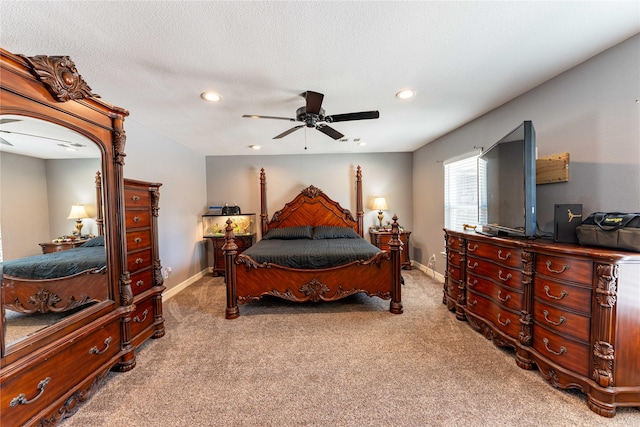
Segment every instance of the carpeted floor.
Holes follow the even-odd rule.
[[[585,396],[578,392],[555,389],[545,382],[538,372],[519,369],[509,351],[499,349],[450,313],[442,303],[442,285],[416,270],[402,272],[406,282],[403,288],[404,315],[393,315],[388,312],[389,302],[360,295],[332,304],[297,304],[271,299],[240,306],[241,317],[235,320],[224,320],[225,295],[222,279],[209,277],[200,280],[164,304],[167,335],[144,344],[138,353],[136,368],[126,373],[112,373],[94,397],[63,423],[64,427],[81,426],[302,426],[629,426],[640,425],[640,411],[635,408],[621,408],[614,419],[602,418],[588,409]]]

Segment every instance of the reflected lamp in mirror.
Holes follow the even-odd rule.
[[[67,219],[76,219],[75,229],[72,234],[80,238],[82,235],[81,231],[83,226],[82,219],[89,217],[83,205],[72,205],[69,215]]]
[[[384,197],[376,197],[374,200],[372,207],[373,210],[378,210],[378,213],[379,227],[382,228],[382,222],[384,217],[383,212],[383,210],[387,210],[388,208]]]

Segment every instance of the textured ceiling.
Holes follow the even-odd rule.
[[[640,1],[557,2],[553,1],[485,2],[142,2],[20,2],[0,1],[0,44],[10,52],[28,55],[69,55],[90,87],[108,102],[130,110],[132,120],[204,155],[241,155],[258,154],[247,146],[261,144],[260,154],[285,154],[306,153],[411,152],[640,31]],[[295,110],[305,103],[299,95],[307,89],[323,93],[327,115],[379,109],[380,119],[332,124],[350,140],[337,142],[312,128],[304,128],[278,141],[271,138],[296,124],[285,121],[241,118],[243,114],[295,117]],[[205,90],[215,90],[223,96],[222,103],[204,103],[198,95]],[[408,101],[393,97],[402,88],[413,88],[418,95]],[[353,143],[354,137],[368,143],[364,147]]]

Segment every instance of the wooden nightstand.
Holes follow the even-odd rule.
[[[371,243],[383,250],[389,250],[388,244],[391,238],[391,231],[382,231],[374,229],[370,229],[369,231]],[[400,239],[403,244],[401,255],[401,264],[403,269],[411,270],[411,262],[409,252],[410,234],[412,232],[404,230],[399,235]]]
[[[212,243],[213,255],[213,261],[212,272],[214,276],[225,275],[225,265],[224,252],[222,249],[226,239],[222,236],[216,236],[214,237],[205,237]],[[237,253],[239,254],[250,247],[254,244],[256,235],[252,234],[250,235],[242,235],[234,237],[235,244],[238,246]]]
[[[51,242],[39,243],[42,249],[43,254],[63,251],[74,248],[80,246],[88,241],[88,239],[78,239],[71,241],[55,242]]]

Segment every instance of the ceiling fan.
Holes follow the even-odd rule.
[[[289,118],[272,116],[250,115],[243,115],[243,117],[250,118],[276,119],[294,122],[298,121],[303,123],[292,128],[274,137],[273,139],[280,139],[303,127],[307,127],[314,128],[336,140],[345,136],[328,125],[328,123],[369,119],[375,119],[379,118],[379,111],[370,111],[340,114],[334,115],[325,115],[325,110],[321,108],[324,96],[323,94],[311,91],[306,91],[302,95],[306,100],[306,105],[297,109],[296,114],[296,118]]]

